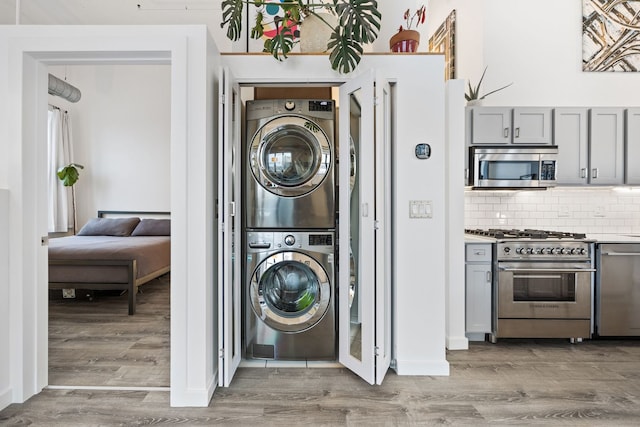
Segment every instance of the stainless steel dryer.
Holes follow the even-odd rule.
[[[286,231],[248,232],[246,236],[247,276],[245,292],[245,358],[292,360],[336,360],[336,334],[334,286],[335,269],[334,264],[334,233],[325,231],[310,232]]]
[[[334,169],[335,109],[333,100],[258,100],[246,102],[246,132],[245,211],[245,227],[249,229],[262,228],[314,228],[335,229],[335,188]]]

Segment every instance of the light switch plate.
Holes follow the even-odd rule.
[[[421,201],[415,200],[410,201],[410,205],[409,218],[432,218],[432,201],[427,201],[423,200]]]

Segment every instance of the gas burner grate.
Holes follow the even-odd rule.
[[[497,239],[566,239],[583,240],[586,238],[586,234],[582,233],[576,233],[552,231],[545,230],[529,229],[520,230],[516,229],[465,229],[465,233],[470,234],[496,238]]]

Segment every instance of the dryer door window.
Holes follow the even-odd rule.
[[[282,116],[268,122],[256,132],[252,140],[249,156],[249,163],[255,179],[267,190],[280,196],[289,197],[297,197],[308,193],[320,185],[327,175],[331,164],[331,148],[327,136],[317,124],[305,118],[296,116]]]
[[[323,318],[329,306],[331,295],[329,279],[326,272],[319,263],[307,255],[295,252],[282,252],[273,255],[263,261],[257,268],[253,275],[250,287],[252,307],[258,318],[274,329],[285,332],[301,332],[314,326]]]

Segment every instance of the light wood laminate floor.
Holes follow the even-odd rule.
[[[62,299],[60,291],[51,291],[49,306],[49,384],[61,386],[127,386],[168,387],[170,380],[170,273],[144,284],[137,296],[136,315],[128,315],[127,295],[117,291],[95,292],[92,300],[88,299],[85,292],[78,291],[75,299]]]
[[[399,376],[390,370],[382,386],[370,386],[345,368],[239,368],[230,388],[218,388],[208,408],[169,408],[169,391],[146,391],[46,390],[22,404],[13,404],[0,412],[0,425],[73,426],[127,426],[157,424],[247,426],[358,426],[491,425],[635,426],[640,424],[640,340],[588,340],[579,344],[571,344],[566,340],[501,340],[496,344],[471,342],[469,350],[447,352],[451,374],[447,377],[419,377]]]

